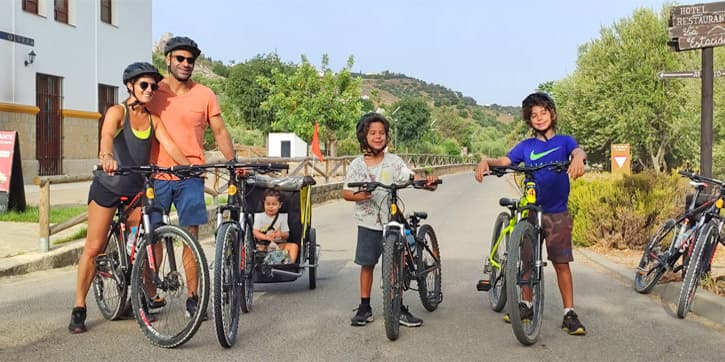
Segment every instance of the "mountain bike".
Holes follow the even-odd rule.
[[[694,243],[690,245],[690,256],[689,263],[686,270],[678,301],[677,316],[683,319],[691,309],[696,291],[699,284],[703,277],[709,273],[711,264],[718,244],[724,242],[720,235],[725,221],[720,212],[724,205],[725,191],[725,182],[718,180],[702,176],[698,176],[698,178],[716,185],[720,188],[718,197],[700,217],[697,225],[702,225]]]
[[[538,337],[543,319],[544,293],[544,277],[543,268],[548,263],[542,259],[542,245],[544,238],[542,219],[543,210],[537,203],[537,195],[538,191],[534,176],[535,171],[550,169],[555,172],[566,172],[570,162],[557,162],[535,166],[490,166],[490,174],[500,177],[508,173],[524,173],[523,196],[518,199],[501,198],[499,204],[510,209],[511,213],[497,219],[497,226],[504,227],[499,234],[493,234],[496,239],[493,245],[489,262],[493,259],[499,266],[502,277],[495,276],[493,285],[506,296],[504,301],[500,294],[492,305],[498,307],[500,303],[508,305],[508,312],[514,335],[521,344],[528,345],[535,343]],[[524,319],[518,306],[522,302],[530,303],[532,315]],[[509,242],[504,256],[499,256],[500,241]],[[504,234],[510,231],[510,235],[507,240]]]
[[[236,340],[240,311],[246,313],[252,310],[254,284],[253,279],[255,252],[255,241],[252,233],[253,223],[253,213],[246,204],[247,180],[256,174],[289,169],[287,164],[248,164],[231,162],[190,166],[177,166],[177,168],[203,174],[208,169],[222,169],[228,171],[227,203],[217,207],[215,255],[213,271],[213,280],[214,284],[212,301],[216,335],[220,345],[227,349],[233,346]],[[238,173],[242,169],[246,171],[242,174]]]
[[[186,230],[176,225],[169,225],[165,210],[154,204],[153,173],[171,173],[183,178],[187,175],[169,168],[150,166],[119,167],[114,173],[119,175],[140,174],[145,178],[144,194],[128,204],[133,207],[141,205],[141,222],[131,246],[130,253],[126,252],[127,228],[127,212],[133,209],[119,206],[108,234],[105,252],[96,258],[97,272],[93,282],[96,299],[103,315],[110,320],[118,318],[127,304],[126,297],[130,289],[130,301],[135,318],[143,334],[155,345],[167,348],[177,347],[191,339],[200,326],[209,298],[209,278],[206,258],[200,245]],[[187,316],[187,298],[193,295],[199,297],[195,314]],[[163,213],[165,223],[159,226],[153,225],[150,217],[153,212]],[[189,280],[194,280],[197,285],[193,288],[188,287]],[[189,279],[192,272],[197,277]]]
[[[683,214],[675,219],[668,219],[659,227],[645,247],[641,259],[635,272],[633,283],[635,291],[645,294],[650,292],[667,271],[671,271],[677,273],[681,271],[684,279],[695,240],[704,225],[704,220],[699,217],[714,204],[716,197],[701,199],[704,191],[708,185],[700,175],[679,170],[680,175],[690,178],[689,184],[695,189],[694,195],[688,203]]]
[[[347,185],[351,187],[359,187],[360,191],[372,192],[377,188],[385,189],[389,196],[388,203],[390,214],[389,221],[383,225],[382,285],[383,291],[383,304],[386,334],[390,340],[397,340],[399,333],[399,326],[403,291],[411,289],[411,281],[416,280],[421,302],[425,309],[433,312],[442,301],[443,297],[441,286],[442,275],[440,253],[437,236],[432,226],[420,223],[428,217],[426,212],[414,212],[405,217],[401,205],[397,191],[409,187],[420,189],[426,189],[426,180],[411,180],[402,184],[385,184],[377,182],[352,182]],[[409,232],[414,240],[412,247],[406,236]],[[436,184],[441,184],[443,180],[436,180]]]

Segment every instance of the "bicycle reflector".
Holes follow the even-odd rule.
[[[397,205],[395,204],[391,204],[391,208],[390,209],[391,215],[393,215],[397,214]]]
[[[233,196],[237,194],[238,190],[236,186],[232,184],[230,184],[228,188],[227,192],[229,196]]]
[[[154,191],[153,187],[148,187],[146,190],[146,198],[149,199],[154,199]]]
[[[724,202],[722,198],[720,198],[716,200],[715,205],[718,209],[724,208],[723,207]]]
[[[526,182],[525,187],[526,198],[529,203],[535,203],[536,201],[536,194],[535,183],[533,182]]]

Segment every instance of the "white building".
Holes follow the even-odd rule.
[[[307,157],[307,143],[305,142],[294,133],[268,133],[267,152],[268,157],[293,157],[291,158],[300,157]]]
[[[30,182],[34,176],[60,174],[89,174],[92,165],[97,162],[99,121],[106,108],[125,99],[128,93],[122,83],[122,72],[128,64],[138,61],[150,62],[152,41],[151,22],[151,1],[129,0],[0,0],[0,130],[18,130],[25,183]]]

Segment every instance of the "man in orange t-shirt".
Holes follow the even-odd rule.
[[[191,80],[195,62],[201,51],[193,40],[186,37],[173,37],[167,41],[165,49],[165,61],[167,65],[168,75],[159,83],[159,88],[148,108],[154,114],[159,115],[171,137],[191,164],[204,164],[203,136],[207,125],[212,129],[218,147],[227,160],[235,160],[235,155],[231,138],[222,118],[219,104],[213,91],[207,87]],[[208,218],[204,197],[204,182],[202,178],[192,178],[180,180],[170,175],[159,175],[154,185],[155,191],[155,203],[169,211],[172,203],[176,206],[180,225],[186,227],[193,237],[198,238],[198,225],[208,223]],[[185,248],[183,253],[184,263],[187,267],[187,279],[189,295],[186,305],[188,313],[193,316],[197,309],[199,303],[197,290],[198,286],[197,276],[198,266],[194,265],[191,252]],[[163,147],[152,147],[151,162],[160,166],[169,167],[177,165]],[[153,221],[156,225],[160,220],[160,215],[154,215]]]

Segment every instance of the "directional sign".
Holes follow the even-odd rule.
[[[670,7],[669,29],[669,33],[672,38],[667,44],[675,51],[680,51],[693,49],[708,48],[725,45],[725,1],[721,2]]]
[[[687,37],[682,37],[673,39],[672,45],[674,45],[675,50],[680,51],[686,50],[703,48],[710,47],[715,47],[725,45],[725,33],[717,33],[710,35],[702,35]]]
[[[657,73],[657,77],[660,79],[668,79],[691,78],[700,78],[702,74],[698,69],[693,71],[682,71],[668,72],[662,71]],[[720,77],[725,76],[725,70],[713,70],[713,77]]]
[[[629,174],[631,173],[630,158],[630,144],[611,144],[611,173],[624,173]]]

